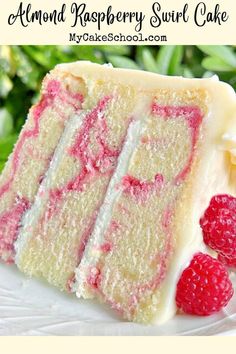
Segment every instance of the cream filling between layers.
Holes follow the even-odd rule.
[[[16,251],[15,262],[20,269],[21,267],[21,254],[26,246],[29,239],[35,236],[31,231],[31,225],[34,225],[40,217],[42,210],[45,206],[45,202],[48,196],[48,192],[50,188],[51,182],[54,178],[54,171],[57,170],[57,167],[60,162],[61,157],[65,152],[68,147],[68,144],[72,139],[77,129],[81,127],[84,118],[89,111],[84,110],[70,118],[66,124],[65,129],[61,137],[57,147],[54,153],[53,158],[48,169],[40,186],[33,205],[24,215],[22,219],[20,232],[14,246]]]

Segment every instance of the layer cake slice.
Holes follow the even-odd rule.
[[[227,135],[236,125],[236,103],[234,91],[227,85],[215,79],[186,79],[174,77],[165,77],[154,74],[114,68],[83,62],[59,65],[50,73],[61,85],[66,79],[69,84],[72,77],[83,83],[83,99],[80,110],[71,115],[45,176],[39,188],[34,204],[21,220],[22,226],[16,246],[16,262],[19,268],[28,275],[41,277],[63,290],[76,291],[79,297],[96,297],[109,304],[125,319],[140,322],[164,321],[173,316],[176,310],[174,299],[176,284],[181,273],[195,252],[203,249],[202,237],[199,221],[212,196],[219,193],[229,193],[235,195],[235,168],[233,161],[234,142]]]

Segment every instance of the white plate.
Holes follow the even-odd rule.
[[[76,299],[73,295],[68,295],[61,293],[54,288],[50,287],[39,281],[31,279],[27,279],[13,266],[7,266],[0,263],[0,335],[217,335],[236,335],[236,295],[225,310],[215,316],[205,317],[177,316],[172,320],[162,326],[150,326],[141,325],[120,321],[109,309],[91,301],[85,301]],[[234,275],[232,280],[236,287],[236,276]]]

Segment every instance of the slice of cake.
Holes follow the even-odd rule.
[[[65,124],[71,116],[80,111],[85,92],[85,88],[81,79],[70,75],[65,76],[62,72],[56,79],[53,74],[46,77],[44,81],[40,101],[36,105],[32,107],[27,120],[12,154],[9,159],[1,176],[0,181],[0,258],[7,262],[14,262],[14,248],[13,244],[17,237],[22,216],[32,205],[40,184],[49,165],[56,146],[64,129]]]
[[[160,323],[171,317],[176,312],[175,299],[176,285],[182,271],[189,263],[194,253],[204,249],[199,221],[213,195],[221,193],[235,194],[235,168],[231,159],[234,149],[225,138],[225,134],[236,125],[236,106],[235,93],[228,85],[221,83],[216,79],[189,79],[166,77],[144,72],[119,69],[83,62],[59,65],[50,74],[61,85],[73,86],[72,79],[83,83],[83,101],[79,110],[72,115],[62,135],[46,174],[40,186],[34,203],[21,220],[22,225],[16,245],[16,263],[23,272],[43,278],[63,290],[76,291],[79,297],[96,297],[109,304],[125,319],[141,322],[150,322],[156,320]],[[81,95],[81,88],[72,91]],[[48,141],[45,136],[44,145]]]

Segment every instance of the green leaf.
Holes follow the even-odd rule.
[[[6,108],[2,108],[1,110],[0,108],[0,138],[8,136],[11,133],[13,129],[13,121],[12,116],[8,111]]]
[[[184,67],[183,70],[183,76],[187,78],[193,78],[194,76],[192,72],[188,67]]]
[[[210,71],[206,71],[202,76],[202,78],[209,78],[215,75],[214,72]]]
[[[17,66],[16,73],[23,83],[29,87],[31,89],[36,90],[38,87],[39,83],[39,79],[41,76],[41,72],[35,63],[25,54],[21,48],[17,46],[13,46],[12,49],[16,63]]]
[[[8,75],[3,72],[0,72],[0,97],[4,97],[3,98],[7,97],[8,93],[12,90],[13,84],[11,80],[8,76]]]
[[[29,109],[31,105],[31,100],[32,96],[35,91],[30,89],[24,84],[23,84],[21,80],[18,76],[14,78],[14,87],[4,101],[3,107],[4,105],[6,109],[7,109],[12,116],[14,120],[14,130],[18,132],[20,127],[21,127],[24,122]]]
[[[15,63],[14,56],[11,49],[11,46],[7,45],[4,45],[0,46],[0,70],[2,69],[3,72],[11,77],[15,75],[15,72],[16,68]]]
[[[156,62],[150,50],[151,49],[145,48],[142,51],[142,60],[144,68],[144,69],[148,71],[157,73],[158,71],[157,63]]]
[[[4,161],[0,160],[0,173],[2,171],[5,165],[5,162],[7,161]]]
[[[236,68],[236,55],[230,47],[221,45],[217,45],[207,46],[203,45],[197,47],[203,52],[211,57],[217,58],[229,66]]]
[[[118,56],[112,55],[107,56],[108,60],[113,66],[121,68],[134,69],[139,69],[138,65],[131,59],[127,57]]]
[[[96,49],[106,54],[109,54],[123,56],[129,56],[131,52],[131,47],[126,45],[100,45],[95,47],[97,48]]]
[[[44,48],[40,48],[40,46],[22,46],[22,48],[26,54],[38,64],[46,68],[47,69],[51,69],[56,63],[55,56],[52,55],[50,48],[50,46],[45,50]]]
[[[178,75],[180,74],[180,70],[182,59],[183,61],[184,48],[182,45],[178,45],[174,48],[171,59],[170,60],[168,73],[171,75]]]
[[[235,69],[230,65],[229,65],[219,58],[215,57],[206,57],[208,58],[204,58],[202,62],[202,66],[206,69],[212,71],[232,71]]]
[[[144,48],[148,48],[148,46],[138,46],[135,48],[134,59],[134,60],[136,63],[140,68],[143,67],[143,52]]]
[[[8,156],[9,156],[13,149],[13,147],[17,139],[17,135],[11,135],[5,138],[1,138],[0,141],[0,160],[4,161],[7,160]]]
[[[157,57],[157,64],[158,72],[161,74],[167,75],[169,70],[170,63],[175,49],[175,46],[172,45],[168,46],[162,46],[159,51]]]
[[[80,45],[78,46],[73,46],[72,51],[73,49],[72,55],[73,53],[74,58],[73,60],[86,60],[98,63],[103,63],[101,53],[98,48],[100,46],[92,46]],[[61,60],[62,51],[60,49],[58,52],[58,58],[59,56],[61,61],[69,62],[67,61],[72,61],[72,58],[67,54],[65,52],[63,53],[64,57],[63,60]]]

